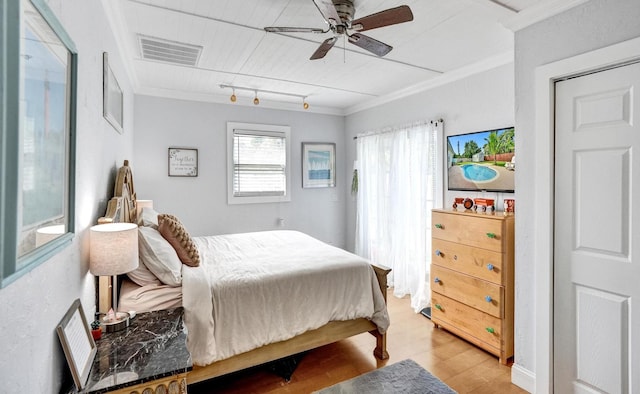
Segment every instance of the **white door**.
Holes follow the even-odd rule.
[[[640,92],[640,64],[636,63],[562,81],[556,83],[554,252],[554,392],[561,393],[640,393],[640,97],[634,96]]]

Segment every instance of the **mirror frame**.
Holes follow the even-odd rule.
[[[72,241],[75,230],[75,175],[77,76],[77,51],[73,42],[53,13],[43,0],[28,0],[56,35],[69,52],[69,62],[67,66],[69,77],[67,94],[69,123],[67,133],[68,142],[66,153],[67,174],[66,185],[66,216],[65,221],[66,233],[18,258],[18,216],[20,204],[19,197],[21,164],[20,152],[21,138],[16,130],[20,130],[20,88],[22,76],[20,72],[20,40],[23,12],[21,1],[11,0],[0,0],[0,58],[7,60],[0,63],[0,151],[0,288],[6,286],[59,252]]]

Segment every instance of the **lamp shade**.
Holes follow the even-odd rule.
[[[138,226],[133,223],[108,223],[94,226],[90,228],[90,272],[96,276],[107,276],[123,274],[132,271],[138,267]]]
[[[53,225],[39,228],[36,232],[35,237],[36,247],[41,246],[51,241],[65,233],[65,224],[60,224],[58,225]]]

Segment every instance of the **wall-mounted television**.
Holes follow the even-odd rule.
[[[514,192],[515,188],[514,178],[516,169],[515,160],[515,127],[508,127],[456,135],[447,136],[447,163],[446,167],[448,183],[448,190],[499,192]]]

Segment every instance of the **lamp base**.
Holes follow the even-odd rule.
[[[127,312],[117,312],[115,315],[115,319],[109,320],[105,314],[101,314],[100,322],[102,327],[103,327],[104,331],[108,333],[118,331],[128,327],[130,322],[130,314]]]

